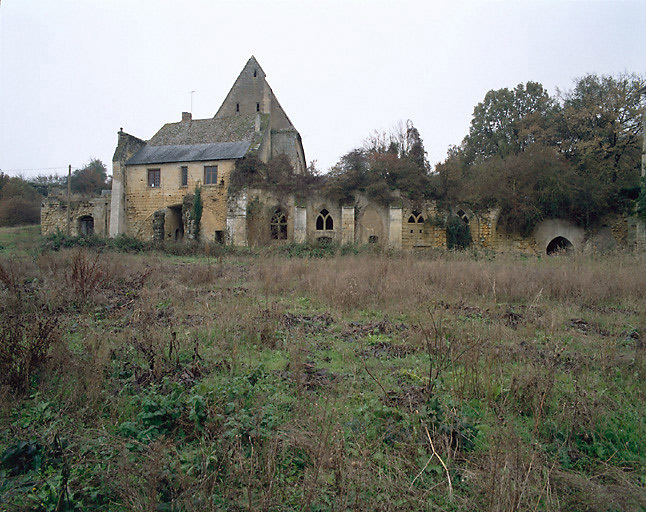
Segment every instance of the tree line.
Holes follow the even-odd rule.
[[[362,146],[344,155],[324,179],[323,189],[331,198],[351,202],[354,193],[360,191],[377,200],[389,202],[397,197],[397,191],[414,202],[432,198],[446,207],[460,203],[478,212],[495,207],[500,210],[500,227],[527,235],[542,219],[558,217],[570,219],[586,227],[591,226],[607,213],[633,213],[637,203],[646,212],[646,193],[640,194],[640,167],[643,130],[642,121],[642,96],[646,82],[645,77],[634,74],[607,76],[590,74],[574,81],[574,87],[551,96],[540,83],[530,82],[487,92],[482,102],[475,106],[468,134],[459,145],[451,147],[446,158],[432,170],[428,162],[421,137],[411,121],[386,134],[374,133]]]
[[[43,198],[48,196],[55,189],[67,190],[67,176],[49,175],[40,175],[30,180],[19,177],[12,177],[0,171],[0,226],[10,226],[39,223],[41,202]],[[91,159],[86,165],[72,172],[70,185],[72,192],[76,194],[89,195],[100,193],[102,189],[109,188],[110,184],[106,167],[100,159]]]

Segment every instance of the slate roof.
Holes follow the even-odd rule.
[[[241,158],[246,154],[251,144],[251,141],[239,141],[237,142],[231,142],[196,144],[154,145],[146,145],[133,155],[130,159],[126,161],[126,165],[155,164],[182,162],[203,161],[236,159]]]
[[[244,157],[249,150],[253,151],[258,148],[268,125],[268,115],[260,114],[260,130],[256,132],[256,119],[258,115],[254,114],[186,121],[166,124],[138,151],[131,158],[126,161],[126,165],[156,164],[182,162],[237,159]]]

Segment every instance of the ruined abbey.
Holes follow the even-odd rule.
[[[193,119],[190,113],[183,112],[181,121],[166,124],[147,142],[120,130],[113,160],[112,192],[93,198],[50,197],[44,200],[41,213],[42,232],[46,235],[59,229],[65,231],[69,217],[71,235],[90,234],[113,237],[123,234],[141,239],[161,242],[195,239],[242,246],[293,241],[332,241],[340,243],[376,244],[397,249],[416,249],[447,246],[446,228],[439,220],[444,215],[432,201],[413,205],[404,196],[394,204],[384,205],[357,194],[352,204],[336,204],[315,191],[303,197],[251,188],[231,191],[229,178],[239,160],[252,156],[263,162],[284,154],[297,174],[305,171],[306,163],[300,135],[289,119],[266,80],[266,75],[255,58],[251,56],[214,117],[206,119]],[[497,228],[497,212],[475,213],[461,205],[455,205],[451,212],[469,230],[473,246],[493,249],[543,253],[566,247],[582,249],[586,243],[601,246],[646,244],[643,222],[633,218],[611,217],[593,234],[565,220],[548,220],[538,225],[532,237],[523,238],[499,232]],[[195,191],[200,189],[201,216],[196,224]]]

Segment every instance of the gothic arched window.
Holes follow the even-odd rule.
[[[418,211],[414,209],[408,219],[408,223],[414,224],[417,223],[424,223],[424,218],[422,214]]]
[[[316,230],[334,230],[333,224],[333,220],[330,214],[327,209],[323,209],[317,217],[316,222]]]
[[[414,209],[408,219],[408,224],[423,224],[424,222],[424,218],[421,212],[415,210]],[[415,229],[410,229],[410,233],[414,233],[414,230]],[[419,229],[419,233],[421,233],[424,231],[421,229]],[[410,226],[410,228],[412,228],[415,226]]]
[[[287,240],[287,222],[286,217],[283,211],[278,208],[274,213],[271,219],[270,224],[271,234],[271,238],[275,240]]]

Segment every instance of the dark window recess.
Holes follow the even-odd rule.
[[[220,230],[216,230],[215,233],[215,238],[214,236],[215,243],[222,244],[226,243],[225,242],[225,236],[224,231]]]
[[[254,69],[254,71],[253,76],[256,77],[257,77],[257,69]]]
[[[236,103],[236,112],[239,112],[240,111],[240,107],[239,103]]]
[[[271,238],[275,240],[287,240],[287,222],[285,214],[280,210],[276,210],[272,217],[270,222]]]
[[[204,185],[213,185],[217,184],[217,166],[204,166]]]
[[[408,219],[408,223],[414,224],[415,223],[424,223],[424,218],[421,213],[415,210],[414,210]]]
[[[256,105],[256,111],[259,112],[260,112],[260,105],[258,102]]]
[[[368,243],[371,244],[377,244],[378,242],[378,236],[374,235],[370,235],[368,239]]]
[[[151,187],[159,187],[160,185],[160,169],[149,169],[148,172],[148,186]]]
[[[188,167],[186,166],[182,166],[181,169],[181,181],[180,179],[181,186],[187,186],[188,182]]]
[[[317,217],[316,222],[316,230],[334,230],[333,224],[333,220],[331,216],[327,210],[323,208]]]

